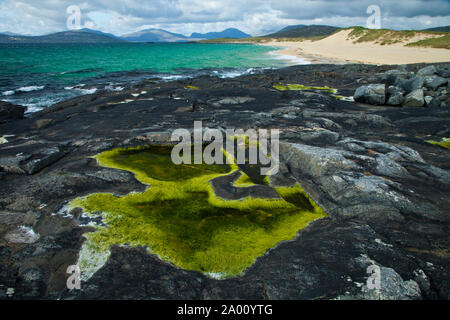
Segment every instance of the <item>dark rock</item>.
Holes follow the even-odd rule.
[[[54,120],[52,119],[40,119],[34,122],[34,124],[35,128],[40,129],[48,126],[54,122]]]
[[[362,86],[357,89],[354,94],[354,99],[356,102],[360,102],[375,105],[385,105],[385,84],[372,84],[367,86]]]
[[[25,110],[26,112],[26,107],[14,105],[10,103],[2,101],[0,101],[0,122],[2,121],[19,119],[23,119],[24,115]]]
[[[1,124],[0,137],[7,137],[7,143],[0,144],[0,298],[81,299],[449,299],[450,287],[448,191],[450,184],[448,150],[425,142],[429,140],[439,141],[450,134],[450,110],[443,108],[398,108],[363,105],[336,99],[327,92],[277,91],[272,86],[279,81],[310,86],[328,86],[338,89],[340,95],[350,96],[358,87],[357,79],[376,78],[393,67],[366,65],[307,65],[290,67],[231,79],[202,77],[172,82],[144,82],[138,87],[114,93],[100,92],[61,103],[22,120]],[[298,232],[297,237],[271,248],[240,276],[219,281],[199,272],[180,269],[152,254],[145,248],[111,246],[109,261],[87,281],[82,281],[82,290],[66,290],[67,266],[76,264],[86,233],[94,230],[85,225],[91,221],[79,210],[68,211],[66,204],[73,199],[93,193],[111,193],[117,196],[143,191],[152,187],[138,182],[130,172],[100,167],[93,155],[117,147],[131,147],[170,143],[171,131],[180,128],[192,130],[193,122],[202,120],[204,128],[279,128],[281,133],[279,174],[269,178],[271,186],[258,181],[258,187],[243,192],[232,186],[233,176],[213,184],[231,198],[251,196],[279,197],[272,185],[283,186],[298,182],[309,195],[328,215]],[[365,284],[368,276],[366,268],[372,265],[379,265],[383,279],[380,290],[370,291]],[[435,91],[427,89],[427,103],[448,105],[449,97],[445,86]],[[29,241],[18,232],[21,225],[30,228],[40,237],[37,241]],[[192,101],[202,106],[192,112],[174,112],[180,107],[185,107]],[[40,119],[54,119],[53,123],[37,130],[33,124]],[[116,103],[129,99],[131,92],[148,92],[127,103]],[[408,65],[408,70],[418,70],[426,65]],[[443,77],[443,65],[435,64],[439,76]],[[200,90],[185,90],[186,85],[197,86]],[[254,97],[249,102],[235,97]],[[28,176],[26,169],[38,173]],[[229,104],[216,103],[225,99]],[[338,76],[323,77],[326,73]],[[45,163],[51,163],[38,172]]]

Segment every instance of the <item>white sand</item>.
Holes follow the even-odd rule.
[[[443,62],[450,62],[450,50],[445,49],[414,47],[405,47],[403,42],[390,45],[382,45],[371,42],[366,42],[354,44],[348,37],[351,30],[344,30],[318,41],[311,41],[309,40],[293,42],[286,41],[282,42],[273,39],[269,42],[261,43],[262,45],[284,47],[284,49],[277,52],[282,55],[295,56],[306,59],[313,63],[321,63],[325,62],[340,63],[390,64],[428,63]],[[430,35],[423,34],[411,38],[406,42],[410,43],[430,37]]]

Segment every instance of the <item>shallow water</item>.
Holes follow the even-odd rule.
[[[276,48],[247,44],[188,44],[184,43],[170,44],[125,43],[123,44],[45,44],[0,45],[0,100],[23,105],[28,107],[28,112],[35,112],[43,108],[79,95],[88,94],[100,90],[121,91],[124,87],[136,84],[148,78],[155,78],[163,80],[171,80],[202,75],[209,75],[221,77],[233,77],[245,74],[255,73],[264,68],[277,68],[294,64],[290,60],[271,54]]]

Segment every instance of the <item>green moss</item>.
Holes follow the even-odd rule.
[[[444,138],[439,142],[430,140],[426,141],[428,143],[440,146],[447,149],[450,149],[450,138]]]
[[[310,90],[314,90],[327,91],[334,94],[338,92],[336,91],[338,90],[328,87],[306,86],[298,84],[285,84],[287,85],[280,84],[276,84],[272,86],[279,91],[297,91]]]
[[[76,199],[71,202],[70,207],[81,207],[87,215],[92,217],[101,216],[106,226],[96,225],[96,232],[86,234],[86,240],[80,253],[79,265],[86,278],[93,274],[108,258],[110,245],[146,246],[149,251],[179,267],[189,270],[195,270],[208,274],[217,274],[222,278],[238,275],[245,269],[254,263],[255,259],[280,242],[293,239],[298,231],[314,220],[325,216],[323,210],[313,202],[299,186],[275,188],[281,199],[246,198],[239,200],[225,200],[216,196],[209,181],[216,177],[230,174],[239,168],[235,165],[175,165],[170,161],[170,147],[148,147],[150,148],[118,149],[104,152],[96,157],[100,165],[129,171],[135,173],[138,180],[150,186],[146,191],[119,197],[109,193],[99,193]],[[244,172],[234,186],[249,186],[255,183]]]

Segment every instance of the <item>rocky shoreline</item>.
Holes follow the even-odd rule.
[[[230,79],[204,77],[167,82],[147,81],[138,86],[118,92],[101,91],[60,103],[23,119],[17,107],[0,105],[0,298],[5,299],[448,299],[450,295],[450,248],[449,225],[450,150],[428,142],[450,137],[450,100],[448,80],[433,89],[437,81],[443,82],[449,64],[420,65],[401,66],[339,65],[314,65],[298,66]],[[179,128],[192,129],[194,121],[202,121],[204,127],[223,129],[229,128],[280,129],[280,152],[283,175],[295,179],[328,216],[312,223],[293,240],[281,243],[261,257],[240,276],[224,280],[215,280],[198,272],[182,270],[149,253],[145,248],[110,246],[111,255],[105,265],[77,290],[66,289],[67,266],[75,264],[86,233],[94,230],[85,224],[80,209],[63,215],[65,205],[75,198],[98,192],[122,195],[146,189],[130,172],[100,167],[92,156],[106,150],[168,142],[172,131]],[[397,94],[390,86],[399,87],[403,100],[415,90],[425,90],[422,106],[389,106],[384,104]],[[381,268],[382,290],[370,290],[366,285],[367,267],[374,264]],[[379,95],[378,89],[371,91],[371,84],[383,84],[383,101],[356,97],[357,103],[350,101],[357,90],[365,90],[361,96]],[[433,74],[424,74],[420,88],[415,87],[424,67],[434,68]],[[296,90],[277,90],[289,84],[298,85]],[[322,90],[318,87],[338,90]]]

